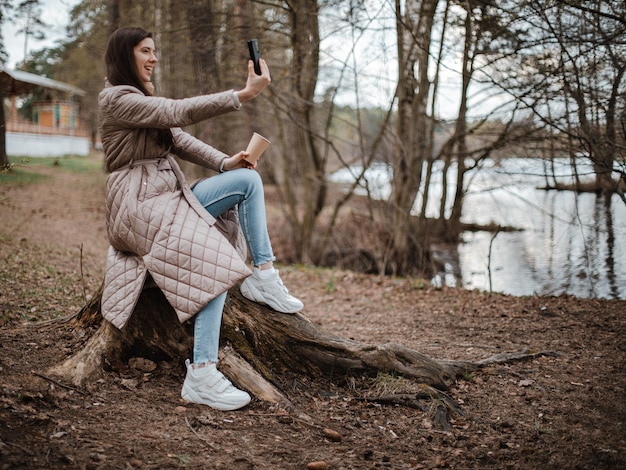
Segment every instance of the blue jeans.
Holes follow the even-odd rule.
[[[275,259],[273,253],[267,228],[264,196],[262,180],[257,171],[246,169],[235,169],[206,179],[198,183],[193,189],[193,193],[209,213],[216,218],[229,209],[237,205],[239,218],[243,233],[254,265],[258,266]],[[194,340],[193,363],[218,362],[219,341],[222,315],[227,293],[223,293],[209,302],[196,316],[194,326]]]

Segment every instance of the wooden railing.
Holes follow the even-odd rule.
[[[90,137],[84,125],[80,122],[74,128],[45,126],[35,124],[31,122],[8,120],[5,123],[7,132],[40,134],[45,135],[58,135],[82,137]]]

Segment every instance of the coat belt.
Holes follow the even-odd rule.
[[[158,157],[160,158],[149,159],[145,159],[135,160],[126,165],[115,169],[111,172],[115,172],[134,168],[135,166],[140,165],[158,164],[167,159],[167,157]]]

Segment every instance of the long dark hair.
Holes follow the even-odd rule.
[[[149,96],[153,94],[140,79],[136,66],[134,51],[135,46],[143,40],[147,38],[152,38],[152,33],[138,27],[123,27],[115,31],[109,38],[105,55],[106,68],[108,81],[113,85],[129,85],[137,88],[142,91],[145,95]],[[158,140],[160,144],[167,148],[173,144],[173,137],[170,129],[155,129],[158,133]]]

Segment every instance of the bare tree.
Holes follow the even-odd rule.
[[[297,259],[309,263],[312,259],[312,239],[317,218],[324,206],[326,195],[326,184],[324,162],[316,141],[314,96],[318,78],[320,42],[318,20],[319,8],[317,0],[296,0],[285,2],[285,13],[289,30],[289,45],[291,52],[288,77],[282,90],[284,96],[276,96],[278,109],[285,113],[280,115],[289,119],[281,124],[282,160],[278,168],[277,180],[281,186],[285,199],[287,216],[292,232],[292,240]]]
[[[219,30],[222,11],[220,11],[220,2],[211,1],[201,2],[191,0],[184,3],[190,41],[190,53],[196,86],[196,94],[207,94],[222,89],[222,74],[226,67],[219,67],[218,62],[223,53],[222,42],[222,37]],[[225,137],[219,128],[219,121],[205,123],[201,126],[195,126],[198,137],[211,143],[218,148],[223,148]]]
[[[432,29],[438,2],[437,0],[411,0],[404,3],[404,12],[402,12],[402,2],[396,0],[396,8],[398,64],[399,71],[397,93],[397,145],[392,161],[394,171],[389,205],[392,246],[390,260],[392,271],[398,274],[404,274],[417,267],[423,268],[429,266],[429,243],[421,238],[411,213],[421,183],[422,167],[429,158],[429,128],[432,124],[431,118],[428,114],[428,100],[431,87],[429,76],[429,67],[431,60]]]
[[[109,27],[109,34],[111,34],[120,27],[121,18],[120,17],[120,0],[108,0],[107,6]]]
[[[2,104],[0,111],[0,170],[3,170],[9,167],[9,157],[7,156],[6,135],[6,129],[4,111],[4,91],[0,83],[0,104]],[[4,23],[9,5],[8,1],[0,1],[0,27]],[[4,47],[4,41],[0,34],[0,64],[3,69],[6,61],[6,51]]]
[[[618,103],[619,98],[625,96],[624,75],[626,71],[626,62],[619,44],[614,44],[615,38],[626,36],[626,24],[622,21],[611,21],[601,15],[602,4],[595,4],[596,10],[591,13],[573,8],[558,15],[558,30],[552,30],[561,50],[561,76],[563,80],[564,90],[576,105],[580,131],[578,136],[582,146],[587,152],[595,170],[597,187],[608,194],[618,191],[624,199],[624,188],[617,184],[613,177],[613,169],[616,155],[626,155],[625,148],[619,150],[617,138],[617,112],[624,112],[624,106]],[[577,18],[575,31],[570,26],[572,17]],[[576,34],[584,40],[576,40]]]
[[[493,85],[501,87],[532,113],[538,127],[547,126],[552,127],[554,139],[563,144],[559,153],[563,155],[584,156],[590,159],[596,174],[596,180],[592,189],[619,194],[625,202],[623,181],[625,148],[621,118],[625,113],[624,96],[626,92],[624,41],[626,34],[626,12],[623,2],[605,2],[600,0],[583,4],[571,2],[550,2],[536,0],[519,9],[519,3],[499,5],[501,12],[525,27],[506,61],[501,61],[499,66],[493,62]],[[621,172],[615,165],[621,165]]]
[[[0,106],[0,126],[1,124],[0,133],[0,172],[10,167],[6,150],[6,132],[5,117],[4,106]],[[0,103],[4,103],[4,91],[0,85]]]

